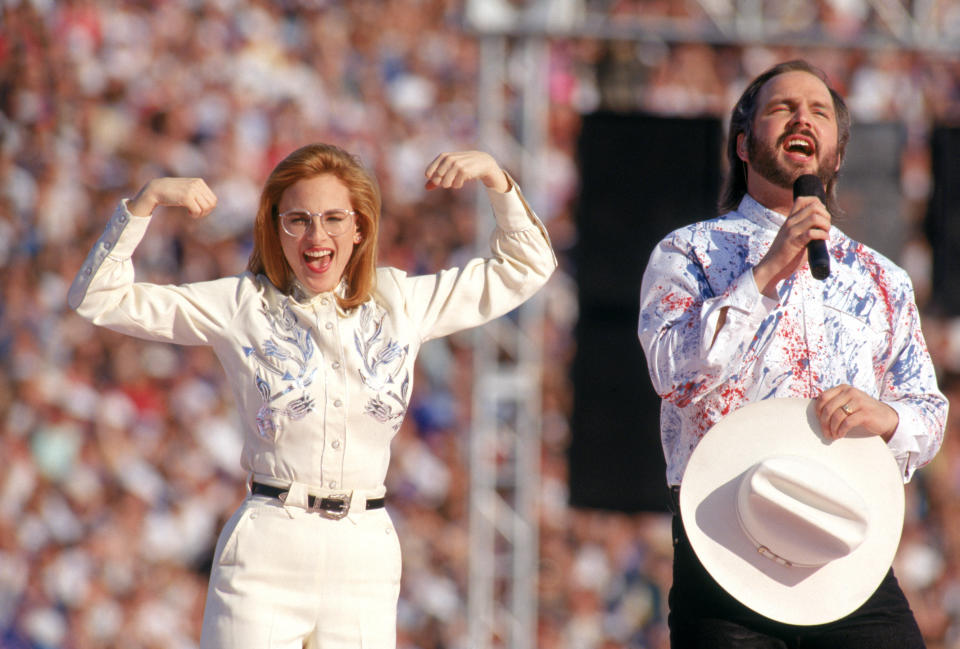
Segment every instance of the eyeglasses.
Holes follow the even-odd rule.
[[[304,235],[310,228],[315,219],[319,219],[322,229],[331,236],[337,236],[345,234],[349,229],[352,217],[356,215],[356,211],[341,209],[332,209],[317,213],[299,209],[294,209],[279,214],[280,225],[288,235],[298,238]]]

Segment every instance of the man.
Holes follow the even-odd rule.
[[[671,491],[676,495],[693,448],[717,421],[748,403],[766,398],[795,397],[812,399],[825,436],[834,440],[853,431],[883,437],[905,480],[935,455],[942,441],[947,408],[924,343],[910,281],[906,273],[878,253],[850,239],[830,223],[836,208],[836,181],[849,135],[850,117],[842,98],[828,86],[825,74],[804,61],[790,61],[766,70],[749,85],[733,110],[727,148],[729,169],[721,200],[722,216],[681,228],[663,239],[652,253],[642,282],[639,333],[654,387],[662,398],[661,433]],[[864,606],[835,622],[813,626],[790,626],[762,617],[725,593],[703,567],[690,547],[678,511],[674,511],[674,581],[669,600],[672,647],[923,647],[922,636],[892,570]],[[806,245],[816,239],[827,242],[832,273],[822,282],[810,276]],[[826,206],[815,196],[793,197],[794,180],[805,173],[817,175],[825,188]]]

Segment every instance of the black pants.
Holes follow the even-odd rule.
[[[670,614],[668,619],[672,649],[923,649],[925,644],[910,607],[891,569],[873,595],[858,609],[844,618],[824,625],[798,626],[779,623],[754,612],[726,593],[704,568],[694,553],[683,528],[680,515],[673,515],[674,552],[673,583],[669,595]]]

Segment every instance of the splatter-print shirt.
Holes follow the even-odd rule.
[[[383,493],[391,446],[412,397],[414,361],[423,342],[489,321],[517,307],[545,283],[557,264],[545,230],[515,186],[505,194],[487,190],[497,224],[491,239],[491,255],[431,275],[411,276],[395,268],[378,268],[375,292],[368,302],[344,312],[330,292],[307,296],[301,289],[284,294],[266,278],[246,272],[232,277],[175,286],[135,282],[131,256],[146,231],[151,218],[131,215],[122,201],[73,282],[68,298],[70,305],[95,324],[141,338],[190,345],[210,345],[225,370],[246,429],[241,464],[258,482],[324,495],[327,490],[363,490],[374,496]]]
[[[892,406],[899,414],[899,426],[888,444],[907,482],[918,467],[930,461],[941,445],[948,403],[938,389],[934,369],[922,335],[911,283],[906,273],[882,255],[830,228],[831,275],[824,281],[813,279],[807,265],[777,286],[777,300],[760,295],[751,271],[767,251],[786,217],[762,206],[747,194],[734,212],[678,229],[662,240],[652,252],[642,282],[638,332],[654,388],[662,398],[661,437],[667,464],[667,484],[679,485],[693,449],[709,428],[727,414],[752,401],[776,397],[814,398],[831,387],[847,383]],[[725,323],[718,329],[719,313],[726,307]]]

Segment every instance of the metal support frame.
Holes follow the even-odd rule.
[[[538,563],[538,491],[540,480],[541,389],[543,305],[539,294],[510,314],[475,330],[473,349],[474,376],[472,430],[470,444],[470,546],[468,600],[468,631],[471,648],[480,649],[499,647],[530,649],[536,647]],[[544,39],[530,38],[514,41],[504,36],[483,36],[480,41],[482,57],[479,85],[479,139],[518,178],[531,205],[542,204],[538,162],[545,148],[548,103],[545,78],[547,49]],[[478,218],[477,247],[487,248],[488,222]]]
[[[852,34],[835,34],[823,29],[817,4],[806,0],[700,0],[688,3],[690,16],[674,17],[635,15],[612,15],[608,10],[615,0],[467,0],[467,26],[485,35],[568,37],[672,43],[691,42],[719,45],[757,45],[871,50],[875,49],[906,50],[934,55],[960,53],[960,38],[955,21],[948,21],[950,10],[956,11],[955,0],[863,0],[863,27]]]
[[[786,0],[774,3],[761,0],[698,0],[697,4],[708,17],[722,41],[733,43],[751,43],[777,45],[821,46],[862,49],[892,48],[935,53],[947,53],[960,51],[960,39],[957,34],[949,34],[943,18],[952,0],[864,0],[864,17],[869,25],[850,38],[828,34],[821,29],[816,4],[803,0]]]

